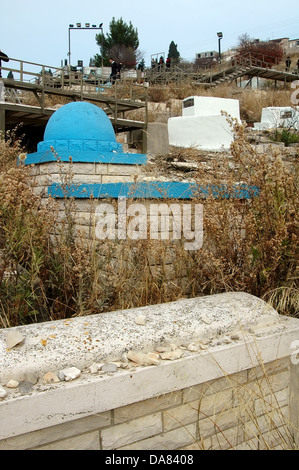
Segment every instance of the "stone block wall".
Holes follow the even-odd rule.
[[[110,163],[82,163],[48,162],[48,163],[32,166],[31,170],[32,174],[32,182],[35,192],[47,200],[49,196],[49,187],[56,184],[62,187],[62,194],[67,185],[72,185],[75,190],[83,185],[86,186],[98,185],[102,189],[104,195],[107,187],[109,191],[114,191],[113,184],[119,188],[128,183],[132,185],[132,192],[140,182],[146,186],[152,184],[154,188],[160,183],[167,188],[168,183],[165,178],[153,177],[149,168],[143,165],[137,165]],[[83,234],[89,239],[93,239],[94,235],[94,229],[96,221],[94,216],[96,207],[100,204],[105,204],[110,203],[114,204],[117,215],[117,199],[116,192],[107,194],[107,198],[84,197],[84,188],[81,193],[79,188],[77,193],[70,204],[72,210],[76,232],[80,231]],[[142,203],[147,209],[149,214],[149,205],[158,203],[170,205],[174,203],[187,204],[195,204],[190,200],[182,199],[180,203],[176,198],[163,197],[164,188],[156,190],[162,195],[161,200],[151,199],[146,196],[133,199],[129,195],[127,204],[128,206],[133,202]],[[62,197],[57,198],[57,221],[63,220],[65,214],[66,198]],[[159,238],[163,238],[164,235],[159,226]],[[187,187],[189,183],[186,179],[185,183]]]
[[[75,162],[70,163],[63,161],[58,162],[52,161],[31,166],[33,184],[35,185],[35,191],[43,196],[45,201],[48,199],[49,189],[55,184],[65,187],[72,184],[75,189],[80,186],[93,188],[96,184],[105,195],[106,187],[110,191],[107,198],[92,198],[84,197],[84,189],[80,189],[72,199],[60,197],[56,198],[57,216],[57,226],[53,227],[53,231],[61,227],[61,221],[65,220],[66,206],[70,209],[73,217],[75,234],[82,234],[88,241],[96,240],[101,244],[99,252],[105,267],[109,263],[113,265],[120,259],[129,265],[129,258],[128,249],[124,246],[126,242],[132,252],[132,256],[142,249],[140,240],[132,240],[127,239],[123,242],[116,237],[115,241],[108,240],[104,247],[104,241],[97,239],[95,231],[97,220],[95,216],[95,211],[100,204],[113,204],[116,216],[116,228],[118,224],[118,201],[115,188],[121,189],[127,184],[132,185],[133,191],[138,184],[151,185],[155,188],[161,183],[160,199],[154,199],[146,197],[127,198],[127,208],[133,203],[141,203],[147,211],[147,229],[151,230],[150,205],[165,204],[169,207],[173,204],[179,205],[182,215],[184,206],[191,205],[191,231],[195,230],[194,220],[195,206],[200,204],[203,200],[188,198],[177,198],[164,196],[169,184],[186,185],[181,193],[187,192],[190,184],[194,184],[194,180],[185,176],[168,179],[161,175],[157,175],[153,172],[151,164],[120,164],[113,161],[109,163]],[[182,237],[176,240],[173,239],[173,220],[170,211],[169,224],[169,229],[162,226],[160,214],[158,218],[158,225],[156,234],[148,232],[147,241],[155,243],[155,248],[149,243],[146,247],[147,258],[146,265],[141,266],[144,271],[144,275],[159,280],[163,279],[166,289],[171,289],[173,281],[178,292],[191,293],[193,285],[188,278],[187,271],[192,260],[188,256],[192,251],[185,253],[185,242],[195,241],[198,251],[201,247],[201,234],[197,233],[197,239],[186,240],[182,226]],[[123,256],[125,251],[128,256]],[[109,270],[105,269],[105,273]]]
[[[107,411],[19,436],[0,441],[0,450],[12,449],[17,450],[27,449],[50,450],[163,450],[224,450],[228,449],[245,450],[276,450],[291,449],[293,445],[289,413],[289,399],[290,369],[288,359],[282,359],[265,365],[265,370],[261,367],[250,369],[228,376]]]
[[[55,183],[60,184],[78,184],[82,183],[91,184],[100,184],[120,182],[133,182],[136,177],[142,173],[142,167],[135,165],[123,165],[107,163],[73,163],[71,164],[63,162],[48,162],[50,163],[32,166],[32,175],[37,193],[41,194],[45,197],[48,197],[48,187]]]

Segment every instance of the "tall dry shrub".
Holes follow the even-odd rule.
[[[290,296],[287,309],[283,313],[298,314],[298,168],[291,172],[287,169],[278,153],[274,150],[267,154],[257,154],[256,150],[247,141],[244,127],[234,123],[235,140],[231,148],[233,160],[225,158],[217,162],[209,180],[205,177],[205,182],[220,187],[225,183],[225,191],[216,197],[210,197],[205,202],[205,220],[204,233],[205,239],[203,249],[194,256],[194,268],[197,277],[196,292],[209,293],[231,290],[242,290],[263,298],[269,299],[270,293],[277,292],[285,292],[285,287],[289,287]],[[253,190],[248,200],[234,199],[236,183],[248,185]],[[278,296],[274,305],[279,308]],[[199,181],[202,181],[203,175],[199,175]],[[257,189],[259,194],[255,195]]]
[[[66,200],[64,213],[60,224],[58,224],[58,207],[55,201],[50,198],[45,201],[35,191],[33,179],[30,173],[31,168],[22,164],[22,158],[26,157],[20,142],[9,135],[7,141],[1,140],[0,147],[0,260],[0,328],[35,322],[60,319],[76,315],[91,313],[95,296],[94,279],[97,272],[93,264],[93,252],[82,237],[75,236],[73,218],[75,214],[72,210],[72,200]]]

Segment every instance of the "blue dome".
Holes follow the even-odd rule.
[[[121,143],[117,142],[114,130],[109,118],[103,110],[96,105],[86,102],[73,102],[62,106],[56,110],[49,120],[44,133],[44,140],[38,143],[36,152],[27,156],[25,165],[42,163],[59,160],[60,161],[69,162],[71,158],[73,162],[104,163],[146,164],[146,155],[124,153]]]
[[[50,118],[46,127],[44,135],[44,141],[63,140],[91,140],[116,142],[116,139],[113,127],[106,113],[100,108],[93,104],[85,102],[74,102],[63,106],[56,111]]]

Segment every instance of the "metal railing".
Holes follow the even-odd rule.
[[[28,85],[28,90],[32,84],[38,87],[45,87],[48,89],[55,89],[63,91],[73,90],[85,93],[102,94],[107,92],[112,89],[114,95],[114,87],[110,82],[110,68],[107,67],[101,68],[101,74],[85,74],[80,70],[73,70],[69,67],[55,67],[37,63],[11,58],[9,58],[9,63],[2,63],[1,70],[12,76],[11,81],[24,85]],[[124,79],[116,80],[115,84],[120,89],[124,89],[124,83],[128,83],[138,86],[138,92],[131,91],[130,96],[132,100],[136,94],[140,100],[140,90],[141,86],[133,81]],[[125,94],[128,94],[127,90],[128,86],[126,86]],[[145,98],[146,93],[143,93]]]
[[[239,65],[244,65],[252,67],[259,67],[263,68],[270,69],[275,65],[277,66],[282,60],[277,57],[261,53],[254,52],[249,52],[247,53],[237,54],[232,60],[232,64]]]
[[[277,57],[260,53],[255,53],[250,52],[242,54],[236,54],[230,61],[224,61],[220,64],[214,64],[209,67],[202,67],[190,66],[192,67],[172,66],[168,70],[165,65],[159,66],[159,64],[152,69],[148,69],[146,72],[146,78],[150,83],[154,84],[174,82],[179,82],[187,79],[194,80],[200,83],[206,84],[211,83],[216,80],[222,75],[224,78],[233,72],[235,68],[245,67],[247,68],[258,67],[266,69],[270,69],[274,66],[277,67],[281,60]]]
[[[98,98],[102,96],[115,98],[117,100],[129,100],[132,102],[147,102],[147,88],[144,84],[138,83],[134,80],[123,78],[116,80],[115,84],[110,84],[110,68],[102,68],[100,74],[85,74],[80,70],[74,70],[68,67],[55,67],[37,63],[24,61],[19,59],[9,58],[9,63],[2,63],[1,71],[6,73],[12,78],[4,78],[6,88],[11,88],[28,91],[39,92],[43,94],[64,94],[66,97],[69,91],[72,96],[75,92],[82,100],[85,95],[91,95]]]
[[[7,72],[11,78],[2,78],[5,88],[5,101],[14,104],[39,107],[43,114],[47,106],[51,108],[53,104],[52,100],[47,101],[46,97],[50,95],[57,95],[67,100],[88,101],[93,102],[102,107],[107,114],[111,116],[114,126],[122,128],[127,126],[134,127],[134,117],[127,117],[127,111],[142,110],[143,112],[138,114],[139,118],[135,125],[139,128],[142,127],[146,128],[148,120],[148,87],[139,80],[126,79],[125,74],[113,84],[110,83],[110,68],[106,68],[104,76],[97,76],[87,75],[80,71],[73,70],[68,67],[56,67],[10,58],[8,63],[1,67],[2,72]]]

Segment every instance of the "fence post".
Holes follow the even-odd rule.
[[[114,127],[116,133],[117,125],[117,85],[118,87],[117,82],[117,80],[115,80],[115,85],[114,83],[115,91],[115,99],[114,116]]]
[[[83,70],[80,75],[81,80],[79,81],[81,81],[80,86],[80,96],[82,102],[83,100],[83,77],[84,79],[83,74]]]
[[[64,80],[65,76],[64,73],[65,73],[64,69],[61,69],[62,74],[61,75],[61,89],[64,90]]]
[[[20,61],[20,81],[23,82],[23,61]]]
[[[41,106],[42,112],[44,112],[45,98],[45,94],[44,90],[45,84],[45,68],[43,64],[42,69],[42,95]]]

